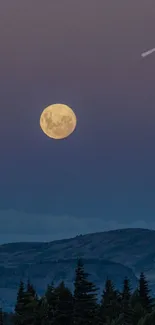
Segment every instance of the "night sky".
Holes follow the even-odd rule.
[[[5,0],[0,2],[0,201],[0,242],[23,241],[48,241],[96,231],[126,227],[138,227],[155,228],[155,53],[142,60],[141,53],[155,47],[155,0],[79,0],[32,0]],[[77,126],[75,132],[69,137],[63,140],[53,140],[44,135],[39,125],[40,114],[45,107],[55,103],[64,103],[73,109],[77,117]]]

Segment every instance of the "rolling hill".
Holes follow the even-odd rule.
[[[43,293],[48,283],[52,281],[56,284],[63,280],[71,289],[73,288],[74,274],[77,258],[81,257],[84,262],[86,271],[90,273],[92,279],[100,289],[99,294],[101,293],[107,276],[112,279],[118,288],[121,288],[122,280],[125,276],[129,277],[132,283],[132,287],[135,288],[137,281],[137,277],[141,270],[145,272],[150,282],[151,288],[155,289],[155,231],[144,229],[122,229],[117,230],[77,236],[73,238],[55,241],[47,243],[15,243],[5,244],[0,246],[0,297],[2,306],[6,309],[13,308],[16,296],[17,289],[20,279],[26,280],[29,277],[34,284],[39,294]]]

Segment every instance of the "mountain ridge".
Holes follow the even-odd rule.
[[[120,290],[124,276],[128,276],[134,289],[137,284],[137,279],[141,271],[145,271],[153,291],[155,291],[155,231],[142,228],[127,228],[125,229],[119,229],[102,232],[80,235],[68,239],[56,240],[49,242],[20,242],[4,244],[0,245],[0,299],[4,306],[13,306],[15,302],[16,294],[20,279],[25,281],[28,277],[35,286],[39,294],[43,294],[46,287],[50,282],[54,281],[56,285],[63,280],[73,290],[74,272],[76,264],[78,258],[82,258],[87,272],[89,273],[92,281],[102,290],[107,277],[111,278],[119,290]],[[4,302],[4,296],[6,297]]]
[[[11,242],[0,244],[0,248],[2,246],[11,245],[15,245],[21,243],[26,245],[27,244],[44,244],[62,241],[69,241],[75,238],[83,236],[83,237],[86,236],[98,234],[109,233],[124,232],[122,233],[129,232],[139,231],[150,232],[154,232],[155,234],[155,230],[151,229],[143,228],[132,228],[128,227],[130,228],[123,228],[111,230],[102,231],[98,232],[92,232],[90,233],[77,235],[72,237],[59,239],[55,240],[47,241],[27,241]]]

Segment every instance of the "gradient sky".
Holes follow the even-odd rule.
[[[155,2],[150,0],[104,0],[60,0],[26,0],[4,0],[0,4],[0,125],[0,242],[7,242],[23,240],[50,240],[73,236],[78,234],[117,228],[139,226],[155,229],[155,76],[155,53],[142,60],[141,53],[155,46]],[[71,136],[64,140],[53,140],[44,135],[39,126],[40,114],[45,107],[54,103],[64,103],[72,107],[77,116],[78,122],[76,130]]]

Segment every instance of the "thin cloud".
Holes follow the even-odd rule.
[[[80,218],[76,216],[70,216],[64,215],[60,216],[48,215],[44,215],[30,214],[13,210],[7,210],[5,211],[0,211],[0,243],[16,242],[23,241],[43,241],[43,242],[55,240],[60,239],[73,237],[80,234],[84,234],[103,231],[119,229],[128,228],[144,228],[155,229],[155,222],[151,222],[147,221],[147,223],[143,220],[139,220],[135,222],[131,222],[125,223],[118,221],[118,222],[113,220],[105,221],[103,217],[89,218],[90,217]]]

